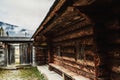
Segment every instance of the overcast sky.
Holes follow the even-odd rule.
[[[14,25],[21,26],[16,29],[18,30],[14,29],[17,31],[18,31],[22,29],[26,29],[30,32],[32,33],[35,32],[35,31],[38,27],[46,15],[48,11],[52,5],[54,1],[55,0],[0,0],[0,21]]]

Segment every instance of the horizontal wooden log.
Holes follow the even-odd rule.
[[[33,44],[35,47],[40,46],[46,46],[46,44],[44,45],[41,44],[45,42],[39,42],[41,41],[37,42],[33,43]]]
[[[39,57],[37,58],[41,57],[45,58],[45,54],[43,53],[36,53],[36,57]]]
[[[43,53],[38,53],[40,52],[36,53],[36,57],[44,57],[46,55]]]
[[[120,74],[120,66],[118,65],[113,65],[112,68],[111,68],[113,72],[118,73]]]
[[[113,58],[120,59],[120,52],[119,48],[116,48],[112,49],[108,51],[108,55]]]
[[[89,61],[79,60],[75,61],[75,58],[64,57],[59,57],[54,55],[54,57],[60,58],[61,59],[62,58],[62,60],[68,60],[66,61],[76,62],[78,64],[86,66],[88,65],[89,66],[95,67],[95,63],[91,61]]]
[[[46,62],[45,59],[46,58],[36,58],[36,61],[42,61]]]
[[[69,32],[74,31],[81,28],[81,29],[85,27],[92,27],[92,23],[90,21],[86,20],[82,21],[77,21],[79,22],[73,21],[66,25],[63,26],[66,26],[61,29],[57,29],[59,30],[63,30],[57,34],[53,35],[56,37],[62,35],[63,35]],[[58,32],[57,30],[56,33]]]
[[[66,42],[62,42],[54,43],[54,46],[56,46],[60,45],[62,47],[67,47],[71,46],[71,47],[75,46],[75,42],[73,41],[64,41]]]
[[[35,52],[35,55],[38,56],[44,56],[46,54],[42,52],[37,50],[37,52]]]
[[[63,62],[63,67],[65,65],[73,67],[73,69],[78,68],[76,69],[80,69],[80,71],[83,70],[84,71],[95,75],[95,70],[93,65],[93,67],[89,67],[83,64],[83,65],[80,64],[75,62],[71,62],[67,60],[64,59]]]
[[[78,0],[74,1],[73,7],[74,6],[86,6],[91,4],[96,0]]]
[[[62,62],[62,59],[54,58],[54,61]]]
[[[75,61],[75,58],[63,57],[61,58],[69,61]]]
[[[62,54],[66,53],[71,54],[75,54],[74,50],[65,50],[61,51]]]
[[[105,66],[104,68],[105,64],[103,67],[96,67],[96,72],[97,70],[96,75],[96,77],[108,76],[109,72],[107,70]]]
[[[60,42],[54,43],[54,46],[60,45],[62,47],[72,46],[76,46],[76,44],[80,44],[79,45],[84,43],[86,45],[95,45],[94,41],[93,36],[86,36],[88,37],[84,37],[73,40],[62,41]]]
[[[62,54],[62,57],[66,57],[75,58],[77,56],[75,54],[71,53],[66,53]]]
[[[62,57],[63,60],[71,61],[75,62],[75,57],[63,56]],[[67,53],[67,55],[68,55],[68,54]]]
[[[49,34],[53,33],[52,34],[55,34],[53,35],[54,38],[61,35],[63,35],[74,30],[77,30],[79,26],[88,26],[89,25],[90,26],[91,24],[90,22],[88,23],[88,21],[87,22],[84,21],[83,23],[81,21],[82,21],[82,19],[77,20],[69,22],[69,25],[67,21],[66,23],[63,22],[59,24],[56,24],[57,28],[56,27],[51,30],[49,32],[46,33],[47,36],[49,36]],[[78,26],[74,27],[74,26],[70,26],[77,23],[76,22],[81,22],[81,24],[77,27]],[[62,31],[62,32],[59,32],[59,31]],[[61,25],[61,24],[63,24]],[[63,25],[65,25],[63,26]],[[83,19],[84,20],[84,19]],[[67,24],[66,23],[67,23]],[[74,27],[74,28],[73,27]],[[58,32],[59,32],[59,33]],[[57,34],[56,34],[57,33]]]
[[[64,63],[56,58],[54,59],[54,63],[62,66],[63,64]]]
[[[91,68],[89,68],[85,66],[80,69],[80,67],[79,66],[74,64],[73,66],[71,63],[64,62],[63,60],[63,67],[66,66],[68,66],[68,70],[69,68],[70,67],[75,70],[75,69],[80,70],[78,71],[83,71],[89,73],[93,75],[95,75],[95,70]],[[77,71],[75,71],[75,72],[76,72]]]
[[[41,42],[40,41],[36,41],[32,44],[41,44]]]
[[[74,33],[67,34],[63,36],[58,37],[53,40],[55,42],[66,40],[71,39],[82,37],[90,35],[93,35],[93,29],[91,28],[86,29],[88,30],[83,30],[85,29],[78,31],[74,32]]]
[[[54,59],[53,59],[55,64],[61,65],[62,67],[63,63],[62,57],[58,56],[55,57],[54,55]]]
[[[62,58],[60,57],[54,57],[54,61],[57,62],[62,63]]]
[[[63,60],[63,67],[65,65],[70,66],[76,68],[78,68],[79,70],[80,66],[74,62],[70,62],[70,61]]]
[[[61,56],[53,55],[55,59],[56,58],[60,60],[62,60],[62,57]]]
[[[111,29],[112,31],[115,30],[120,30],[119,19],[112,19],[112,21],[109,21],[109,22],[106,27],[108,27],[106,28],[110,31]]]
[[[92,50],[85,50],[84,53],[86,55],[90,55],[94,57],[94,56],[96,53]]]
[[[37,41],[45,41],[46,39],[46,37],[42,35],[39,35],[35,37],[34,39],[35,43]]]
[[[110,78],[108,77],[103,77],[105,76],[101,77],[97,77],[95,80],[110,80]]]
[[[73,6],[71,11],[70,9],[69,11],[69,7],[64,13],[63,12],[61,16],[57,17],[55,21],[51,24],[47,27],[49,28],[47,28],[42,32],[45,33],[52,29],[53,27],[54,29],[56,25],[64,24],[63,23],[63,22],[67,22],[73,19],[74,17],[79,15],[79,11],[74,11]],[[68,16],[68,14],[69,14],[69,15]],[[56,23],[57,23],[58,24],[56,24]]]
[[[76,73],[85,77],[87,77],[92,80],[93,78],[94,80],[95,75],[93,75],[93,74],[89,72],[89,73],[81,69],[76,68],[66,65],[64,65],[64,69],[65,68],[71,71],[72,72]]]
[[[119,74],[112,72],[111,75],[110,80],[120,80],[120,74]]]
[[[82,65],[95,67],[95,63],[93,61],[83,60],[77,60],[77,63]]]
[[[56,61],[55,59],[54,64],[61,65],[62,65],[62,63],[58,61]]]

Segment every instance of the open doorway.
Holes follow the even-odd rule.
[[[17,44],[13,43],[10,43],[8,48],[8,52],[7,59],[8,65],[15,64],[31,64],[32,62],[32,45],[31,45],[27,43],[15,43]]]
[[[20,53],[19,48],[19,44],[15,46],[15,64],[20,64]]]
[[[14,64],[19,64],[20,62],[20,57],[19,48],[19,44],[9,44],[8,53],[8,63],[9,65]]]

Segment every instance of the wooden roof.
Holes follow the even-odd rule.
[[[84,9],[84,7],[87,7],[95,5],[96,6],[97,4],[97,6],[101,5],[105,6],[103,5],[108,5],[112,3],[114,1],[112,0],[56,0],[53,5],[50,9],[47,15],[41,24],[33,35],[32,38],[33,38],[37,35],[41,34],[41,31],[47,27],[47,24],[48,26],[51,22],[55,15],[57,15],[58,11],[59,12],[62,7],[64,7],[64,3],[65,5],[69,3],[71,4],[66,6],[68,7],[69,6],[80,7]]]
[[[15,42],[13,43],[17,42],[20,43],[20,42],[24,43],[26,42],[30,42],[34,41],[29,38],[31,37],[0,37],[0,42]]]
[[[53,5],[50,9],[47,15],[41,24],[33,35],[32,38],[36,36],[43,28],[48,21],[50,21],[50,20],[60,8],[64,3],[66,0],[56,0]],[[59,3],[61,4],[58,4]]]

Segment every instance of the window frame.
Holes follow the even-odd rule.
[[[75,49],[76,53],[75,51],[76,55],[76,60],[85,60],[85,44],[78,42],[77,41],[75,45],[76,49],[75,47],[76,51]]]

